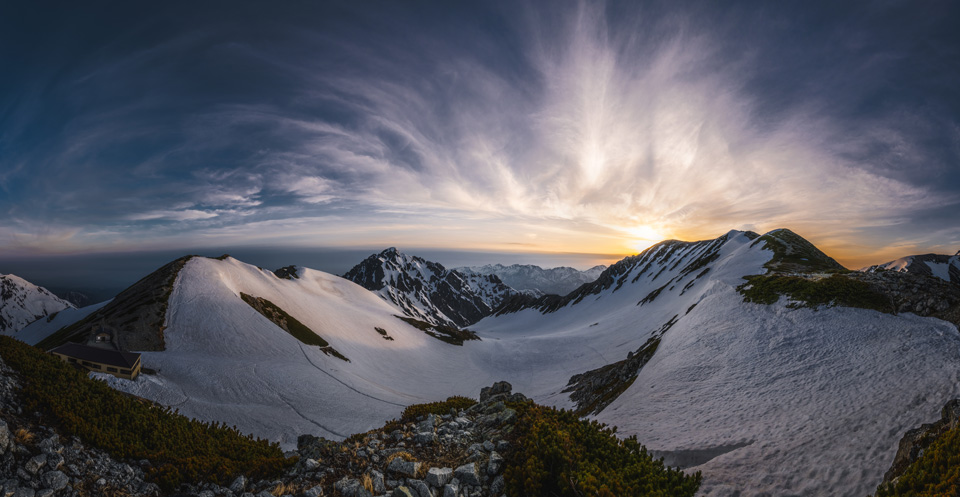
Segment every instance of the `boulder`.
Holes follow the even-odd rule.
[[[390,472],[409,477],[415,477],[419,470],[421,463],[414,461],[406,461],[399,457],[397,457],[391,461],[387,468]]]
[[[40,454],[35,456],[29,460],[24,464],[24,468],[29,474],[36,475],[41,468],[46,464],[47,458],[45,454]]]
[[[428,432],[424,432],[418,433],[415,437],[415,442],[419,444],[428,445],[436,443],[437,439],[437,434],[432,431]]]
[[[52,489],[58,491],[66,487],[69,483],[69,478],[62,472],[58,470],[46,472],[41,478],[41,482],[44,488]]]
[[[373,492],[377,495],[382,495],[386,493],[386,488],[384,479],[384,475],[379,471],[375,470],[371,470],[369,473],[372,483],[373,488]]]
[[[0,419],[0,455],[3,455],[10,444],[10,432],[8,426],[4,420]]]
[[[505,381],[495,382],[491,387],[485,387],[481,389],[480,398],[480,403],[485,403],[492,397],[498,395],[509,395],[512,390],[512,385]]]
[[[504,460],[496,451],[491,452],[487,467],[487,474],[491,476],[497,475],[503,470]]]
[[[455,483],[451,482],[443,487],[443,492],[442,497],[460,497],[459,485]]]
[[[399,486],[392,491],[391,497],[418,497],[416,493],[409,488],[405,486]]]
[[[478,486],[482,484],[481,477],[477,470],[476,463],[468,463],[459,467],[454,471],[454,475],[463,485],[472,486]]]
[[[407,479],[406,483],[408,487],[415,491],[416,495],[420,497],[433,497],[430,491],[430,488],[424,481],[416,479]]]
[[[345,477],[334,484],[334,489],[337,494],[343,497],[357,497],[358,489],[362,489],[362,486],[359,480]]]
[[[505,481],[503,475],[496,477],[493,481],[490,486],[490,490],[489,494],[492,496],[499,496],[503,494],[505,487]]]
[[[239,475],[233,482],[229,487],[229,490],[235,494],[241,494],[245,489],[247,484],[247,480],[245,476]]]
[[[426,476],[426,482],[432,486],[439,489],[442,488],[452,480],[454,472],[452,468],[430,468]]]

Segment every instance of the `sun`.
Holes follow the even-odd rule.
[[[640,252],[661,241],[666,238],[661,231],[648,225],[639,225],[623,230],[630,236],[629,246],[635,251]]]

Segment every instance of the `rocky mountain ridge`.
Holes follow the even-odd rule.
[[[495,275],[474,273],[465,274],[457,270],[447,269],[441,264],[429,261],[417,256],[409,256],[392,247],[370,256],[342,276],[376,293],[385,300],[394,304],[410,317],[432,324],[460,327],[468,326],[491,314],[504,300],[520,293],[506,285]]]

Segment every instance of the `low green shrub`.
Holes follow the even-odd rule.
[[[236,429],[217,423],[206,423],[189,419],[167,408],[154,407],[114,390],[101,381],[92,380],[83,372],[40,350],[8,337],[0,337],[0,355],[6,363],[21,375],[23,386],[21,394],[24,410],[41,412],[45,422],[58,428],[67,435],[75,435],[88,444],[101,448],[117,459],[148,459],[152,464],[147,476],[166,490],[173,490],[181,483],[211,481],[225,486],[240,473],[257,479],[273,478],[295,461],[285,459],[278,445],[242,434]]]
[[[894,312],[889,299],[884,295],[872,289],[869,284],[840,274],[836,274],[820,279],[809,279],[795,276],[765,275],[748,277],[748,282],[737,288],[744,297],[744,301],[769,305],[777,302],[782,295],[794,300],[793,307],[816,307],[822,305],[836,305],[869,309],[889,313]]]
[[[615,430],[597,422],[580,419],[574,412],[540,406],[530,403],[509,405],[518,411],[519,418],[512,451],[507,454],[507,467],[505,471],[506,488],[509,495],[578,497],[587,495],[606,497],[634,495],[655,496],[693,496],[701,484],[701,473],[688,475],[679,470],[665,467],[662,460],[655,460],[634,437],[620,439],[615,436]]]
[[[919,497],[952,496],[960,495],[960,426],[944,433],[927,448],[920,457],[901,474],[894,484],[882,485],[877,489],[877,497]]]
[[[455,408],[459,410],[466,409],[477,403],[477,400],[471,398],[460,396],[453,396],[444,401],[438,402],[411,405],[405,408],[400,417],[400,422],[405,423],[415,421],[420,417],[428,414],[441,415],[449,414],[451,409]]]

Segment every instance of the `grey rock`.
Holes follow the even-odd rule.
[[[432,486],[438,488],[442,488],[453,479],[453,468],[430,468],[426,476],[426,482]]]
[[[59,441],[59,436],[55,434],[45,439],[38,444],[39,448],[44,451],[52,450],[54,451],[61,447]]]
[[[491,396],[502,394],[510,394],[512,390],[512,385],[505,381],[503,381],[494,383],[491,387],[485,387],[481,389],[480,398],[480,402],[483,403],[487,401]]]
[[[470,486],[478,486],[482,484],[481,478],[477,470],[476,464],[471,462],[472,463],[465,464],[459,467],[454,471],[454,475],[462,484]]]
[[[38,491],[35,493],[35,497],[52,497],[55,495],[56,491],[52,489],[46,488],[48,489],[43,489]]]
[[[239,475],[233,482],[229,487],[230,491],[236,494],[242,493],[245,489],[247,484],[247,478],[243,475]]]
[[[35,490],[31,488],[27,487],[20,487],[14,492],[13,497],[35,497]]]
[[[414,490],[419,497],[432,497],[429,486],[425,482],[421,480],[415,479],[407,479],[406,483],[408,487]]]
[[[460,490],[459,485],[453,483],[449,483],[443,487],[443,492],[442,497],[460,497]]]
[[[419,470],[421,463],[414,461],[406,461],[398,457],[391,461],[391,462],[388,466],[388,471],[408,477],[415,477]]]
[[[40,454],[32,458],[24,464],[24,468],[28,473],[33,475],[37,474],[40,469],[46,464],[47,458],[46,454]]]
[[[487,475],[494,476],[498,474],[502,471],[504,462],[503,458],[496,451],[491,452],[487,467]]]
[[[69,478],[62,472],[58,470],[46,472],[41,478],[42,486],[58,491],[66,487],[69,483]]]
[[[323,494],[321,485],[317,485],[307,490],[303,493],[304,497],[319,497]]]
[[[51,470],[55,470],[60,469],[64,462],[64,458],[61,454],[57,453],[47,454],[47,468]]]
[[[198,497],[215,497],[215,493],[211,490],[205,490],[198,493]]]
[[[434,444],[437,440],[437,434],[431,431],[429,432],[422,432],[417,434],[415,438],[415,442],[421,444]]]
[[[375,470],[371,470],[369,473],[373,486],[373,490],[377,495],[381,495],[386,493],[386,489],[384,477],[383,473],[379,471]]]
[[[334,489],[337,494],[344,497],[356,497],[358,489],[363,488],[359,480],[345,477],[334,484]]]
[[[314,459],[308,458],[303,462],[303,466],[306,471],[313,471],[317,469],[320,465],[320,463]]]
[[[409,488],[405,486],[399,486],[392,491],[391,497],[418,497],[416,493]]]
[[[418,424],[417,430],[420,432],[425,432],[430,431],[432,432],[436,424],[437,419],[434,414],[428,414],[425,419]]]
[[[505,482],[504,477],[501,475],[496,477],[490,485],[490,489],[489,496],[494,497],[500,496],[504,492],[505,486]]]
[[[490,452],[494,450],[495,446],[492,441],[488,440],[487,440],[483,442],[483,447],[485,451]]]
[[[7,448],[10,444],[10,432],[8,426],[4,420],[0,419],[0,455],[2,455],[6,452]]]

